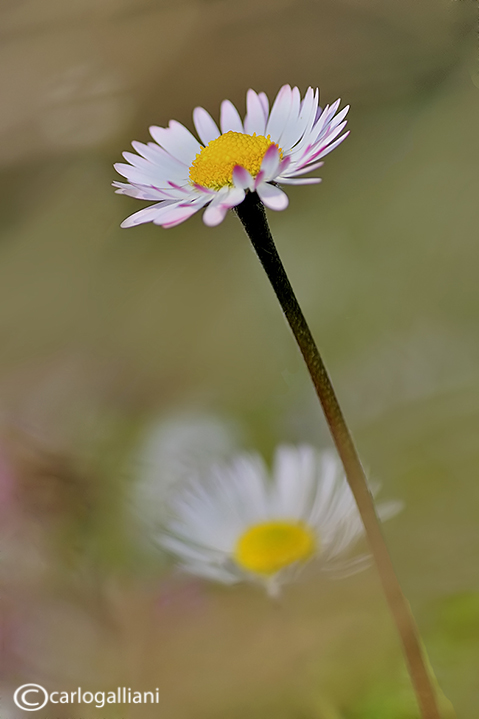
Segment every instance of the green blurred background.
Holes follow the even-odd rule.
[[[0,415],[2,420],[0,503],[5,551],[3,711],[6,719],[24,715],[11,704],[12,689],[31,680],[52,689],[161,689],[160,707],[130,706],[104,708],[65,706],[37,713],[49,719],[131,718],[194,719],[414,719],[417,715],[398,643],[373,569],[337,582],[310,569],[275,605],[253,587],[225,588],[178,576],[149,540],[149,521],[161,507],[168,439],[190,427],[199,445],[206,427],[211,446],[259,449],[268,459],[279,441],[329,446],[328,434],[294,343],[241,227],[232,214],[216,229],[205,228],[199,215],[169,231],[150,225],[121,231],[118,224],[142,204],[112,193],[113,164],[133,139],[148,141],[147,126],[175,118],[191,127],[192,107],[203,105],[217,118],[221,100],[229,97],[242,111],[249,86],[273,97],[283,83],[320,87],[322,101],[351,103],[348,140],[326,159],[321,186],[291,188],[288,211],[268,214],[277,245],[328,366],[369,474],[382,483],[382,497],[404,499],[406,508],[384,528],[400,579],[416,616],[438,681],[462,718],[476,719],[479,700],[478,468],[479,464],[479,176],[479,89],[478,3],[466,0],[429,0],[386,3],[376,0],[186,0],[154,2],[147,0],[8,0],[0,5],[1,49],[0,171],[2,220],[0,252]]]

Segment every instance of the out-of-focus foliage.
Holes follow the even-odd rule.
[[[324,103],[340,97],[351,104],[349,139],[324,163],[322,186],[291,189],[289,210],[270,216],[273,234],[331,373],[370,476],[383,484],[382,496],[403,498],[407,509],[384,528],[400,578],[416,616],[438,681],[462,718],[475,719],[479,702],[477,601],[479,421],[478,140],[477,3],[457,0],[390,3],[346,0],[196,0],[162,3],[139,0],[79,0],[75,2],[16,0],[1,4],[0,236],[0,410],[2,418],[0,500],[5,608],[2,689],[6,697],[20,683],[37,682],[53,689],[161,689],[161,707],[128,706],[128,717],[235,719],[417,719],[395,634],[373,569],[339,581],[318,576],[313,567],[275,604],[250,587],[227,589],[178,576],[154,544],[155,507],[176,470],[171,427],[191,444],[219,454],[237,445],[270,454],[278,442],[329,444],[326,428],[289,332],[239,224],[232,215],[218,229],[205,229],[199,216],[168,232],[150,225],[123,232],[118,224],[140,204],[112,194],[113,167],[132,139],[148,140],[147,126],[175,118],[189,125],[193,106],[204,105],[214,116],[226,96],[242,108],[248,86],[273,96],[283,83],[320,86]],[[101,710],[86,705],[69,707],[64,719],[91,719]],[[102,717],[124,718],[125,707],[104,707]]]

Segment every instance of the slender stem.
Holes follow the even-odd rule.
[[[381,529],[364,471],[326,369],[286,274],[269,229],[264,208],[256,193],[247,193],[244,201],[235,210],[249,237],[273,288],[298,344],[308,369],[326,418],[331,433],[344,467],[346,476],[359,510],[388,604],[400,636],[409,671],[423,719],[440,719],[435,693],[422,650],[418,631],[408,603],[400,587]]]

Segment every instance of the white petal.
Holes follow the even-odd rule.
[[[247,93],[247,112],[244,123],[244,129],[246,133],[251,135],[255,133],[258,135],[264,135],[265,133],[266,123],[263,106],[258,96],[255,91],[250,89]]]
[[[266,135],[270,135],[273,142],[278,142],[281,135],[287,123],[291,108],[292,100],[292,90],[289,85],[285,85],[280,90],[273,105],[267,125],[265,133]]]
[[[123,228],[127,228],[150,222],[154,222],[155,219],[160,216],[165,207],[177,206],[178,203],[174,202],[163,202],[143,209],[126,218],[120,225]]]
[[[307,519],[311,508],[313,484],[315,478],[316,458],[314,449],[306,446],[295,448],[297,447],[282,446],[276,451],[273,470],[274,486],[279,516],[297,519]]]
[[[163,214],[159,217],[153,220],[154,223],[167,228],[175,226],[185,221],[199,210],[203,205],[196,203],[195,204],[183,205],[178,205]]]
[[[269,184],[264,183],[257,188],[257,192],[264,205],[270,209],[279,211],[286,209],[289,203],[288,196],[279,188]]]
[[[337,111],[339,107],[341,100],[339,97],[331,106],[328,105],[320,115],[323,119],[325,125],[328,124]]]
[[[291,121],[291,115],[287,127],[281,136],[280,145],[285,153],[289,150],[302,138],[304,134],[313,124],[317,107],[317,98],[314,93],[310,86],[300,107],[294,122]]]
[[[193,119],[198,135],[205,146],[210,142],[220,136],[220,132],[216,124],[208,112],[203,107],[196,107],[193,112]]]
[[[174,157],[184,163],[189,167],[202,148],[199,142],[185,126],[175,120],[171,120],[168,128],[163,128],[155,126],[150,127],[150,133],[156,142]]]
[[[156,165],[152,163],[148,160],[142,157],[137,154],[126,151],[122,153],[125,160],[133,166],[137,168],[146,170],[148,172],[156,169]]]
[[[238,582],[239,578],[232,573],[226,570],[225,568],[211,564],[195,563],[181,565],[181,569],[186,572],[195,576],[199,576],[204,578],[221,582],[225,584],[232,584]]]
[[[350,108],[350,106],[348,105],[340,111],[331,121],[330,123],[330,127],[332,128],[336,126],[341,122],[342,122],[344,118],[348,112]]]
[[[144,172],[144,171],[125,163],[115,163],[114,168],[118,173],[129,180],[133,182],[137,182],[140,184],[148,184],[148,180],[153,179],[149,174]]]
[[[125,184],[127,183],[114,182],[112,185],[117,188],[116,193],[133,197],[137,199],[154,201],[156,202],[164,200],[180,199],[178,191],[172,190],[170,193],[162,188],[158,188],[149,186]]]
[[[372,563],[372,558],[368,555],[360,555],[360,556],[352,558],[348,560],[341,561],[334,559],[327,565],[322,567],[323,571],[327,571],[333,573],[335,578],[346,578],[362,571],[370,567]]]
[[[310,517],[310,521],[320,528],[330,512],[330,507],[336,488],[339,475],[339,462],[334,454],[328,451],[322,453],[321,460],[317,466],[317,478],[316,495],[311,510]]]
[[[151,162],[158,170],[161,174],[172,179],[178,179],[187,176],[188,171],[185,165],[168,153],[155,142],[149,142],[147,145],[133,140],[132,145],[138,154]]]
[[[135,166],[124,163],[115,163],[114,166],[117,172],[127,178],[131,183],[135,184],[158,187],[168,189],[170,176],[154,165],[150,164],[143,169]],[[178,186],[187,184],[187,179],[184,175],[182,178],[174,177],[172,179],[177,181]]]
[[[134,191],[135,188],[131,185],[127,183],[123,183],[118,181],[115,181],[111,183],[113,187],[117,188],[119,188],[114,191],[118,194],[121,194],[128,195],[130,190]],[[137,195],[133,194],[131,196],[135,197]]]
[[[300,93],[298,87],[293,87],[291,94],[291,105],[290,110],[286,124],[281,134],[279,141],[279,145],[283,150],[288,149],[292,146],[293,140],[297,141],[302,134],[298,135],[298,131],[299,121],[298,123],[301,101]]]
[[[301,144],[305,143],[307,144],[309,136],[316,120],[317,116],[321,114],[321,110],[319,107],[319,90],[316,89],[312,98],[307,94],[303,101],[300,113],[300,116],[308,115],[308,122],[304,130],[302,139],[300,141]]]
[[[278,177],[277,182],[281,184],[294,185],[307,185],[318,184],[322,182],[322,178],[293,178],[295,177],[282,178]]]
[[[227,133],[228,131],[232,131],[242,133],[244,132],[243,125],[241,118],[235,106],[228,100],[224,100],[221,105],[221,109],[220,124],[222,133]]]
[[[258,94],[258,97],[262,105],[264,113],[265,118],[265,122],[267,122],[269,113],[269,101],[267,95],[263,92],[262,92]]]
[[[308,124],[301,139],[291,150],[290,155],[294,158],[296,158],[302,154],[308,146],[313,146],[316,139],[324,127],[324,123],[323,121],[328,115],[329,105],[325,107],[323,111],[321,109],[318,105],[319,99],[319,92],[317,89],[315,93],[312,113]]]
[[[205,547],[198,547],[192,543],[179,538],[167,535],[163,535],[159,540],[162,547],[183,558],[183,559],[203,562],[215,559],[222,558],[223,554]]]
[[[231,469],[231,473],[238,489],[237,494],[238,500],[243,502],[242,512],[245,520],[249,523],[268,519],[271,515],[271,508],[268,498],[267,488],[268,476],[266,465],[260,456],[255,454],[245,454],[236,458],[232,464]]]
[[[382,522],[396,515],[404,509],[405,505],[404,501],[398,500],[393,500],[386,502],[382,502],[377,505],[377,512]]]

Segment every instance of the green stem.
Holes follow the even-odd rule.
[[[440,719],[437,701],[422,649],[418,631],[408,603],[400,587],[383,535],[364,471],[326,369],[287,276],[271,235],[264,208],[256,193],[248,192],[243,202],[235,210],[245,229],[268,277],[298,344],[308,369],[326,418],[332,436],[343,465],[348,482],[356,501],[389,607],[399,632],[409,671],[423,719]]]

